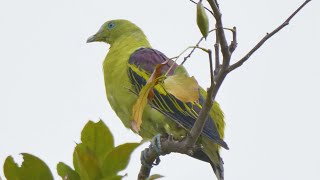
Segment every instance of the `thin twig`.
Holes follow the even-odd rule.
[[[213,12],[209,9],[206,7],[204,7],[209,13],[213,15]],[[189,1],[195,4],[196,4],[198,3],[192,0]]]
[[[234,52],[237,46],[237,34],[236,27],[233,27],[232,31],[233,39],[231,42],[230,47],[229,45],[229,50],[231,54]]]
[[[200,49],[206,52],[207,52],[207,49],[203,48],[199,46],[199,42],[202,42],[200,41],[194,46],[190,46],[182,51],[178,56],[171,58],[172,59],[176,59],[173,61],[176,62],[180,57],[181,56],[188,50],[192,48],[192,50],[187,57],[189,56],[190,57],[192,53],[195,49]],[[171,70],[175,64],[176,63],[173,63],[167,71],[164,76],[167,76],[168,74]],[[186,57],[185,56],[183,63],[186,61]]]
[[[241,59],[234,64],[229,67],[228,70],[230,72],[239,67],[250,58],[251,55],[257,50],[271,37],[282,29],[286,26],[289,25],[290,20],[308,3],[312,0],[307,0],[293,13],[279,26],[270,33],[267,33],[252,49]]]
[[[200,45],[200,44],[204,39],[203,35],[198,42],[197,42],[195,46],[187,56],[185,57],[184,58],[183,62],[180,64],[183,65],[185,63],[187,59],[191,57],[191,56],[194,52],[196,48],[195,47]],[[209,31],[208,34],[208,35],[212,32],[216,30],[217,29],[213,29]]]
[[[214,74],[213,64],[212,60],[213,62],[212,57],[212,52],[209,48],[208,51],[209,60],[210,68],[210,74],[211,84],[214,84]]]
[[[214,76],[216,77],[220,69],[220,58],[219,43],[219,38],[216,38],[216,43],[214,44],[215,54],[215,65]],[[216,32],[216,36],[218,36],[217,34]]]
[[[193,48],[187,56],[185,57],[184,58],[183,62],[180,64],[183,65],[186,61],[187,59],[191,57],[191,56],[194,52],[196,48]],[[197,42],[195,46],[199,46],[202,41],[204,40],[204,37],[201,37],[198,42]],[[228,30],[232,32],[233,34],[234,29],[226,28],[223,29]],[[217,29],[213,29],[209,31],[208,34],[210,34],[212,32],[216,30]]]
[[[191,56],[195,50],[197,48],[193,48],[187,56],[185,57],[184,58],[183,62],[180,64],[183,65],[186,61],[187,59],[191,57]],[[203,41],[204,37],[201,37],[201,38],[197,43],[195,46],[199,46],[202,41]]]

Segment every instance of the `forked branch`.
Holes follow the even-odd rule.
[[[159,156],[175,152],[183,154],[191,155],[200,148],[196,143],[197,140],[201,134],[210,110],[218,92],[226,76],[232,71],[238,68],[249,59],[251,55],[255,52],[270,38],[275,34],[288,25],[291,19],[307,4],[312,0],[307,0],[285,20],[286,21],[265,36],[241,59],[232,65],[230,65],[231,56],[237,46],[237,40],[236,28],[232,28],[233,38],[229,46],[224,32],[224,29],[221,17],[222,15],[216,0],[207,0],[212,10],[207,9],[214,17],[216,21],[216,43],[214,44],[215,56],[215,67],[213,71],[213,59],[211,50],[205,51],[208,53],[210,62],[211,84],[207,92],[207,96],[197,119],[188,136],[180,141],[173,140],[170,136],[162,136],[160,141],[162,153],[157,152],[152,146],[152,144],[144,150],[143,156],[143,161],[138,178],[139,180],[143,180],[149,177],[151,169],[155,161],[157,165],[158,163]],[[188,59],[195,50],[195,47],[185,59]],[[222,56],[222,60],[220,63],[220,54],[219,50],[221,51]],[[198,46],[203,39],[202,39],[196,44]],[[195,2],[191,0],[194,4]]]

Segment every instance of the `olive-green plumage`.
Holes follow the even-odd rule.
[[[138,97],[136,93],[132,93],[132,90],[139,90],[139,87],[144,85],[142,82],[146,81],[150,74],[143,66],[139,67],[135,64],[128,61],[132,59],[132,55],[142,48],[150,49],[155,52],[157,51],[151,49],[151,46],[148,41],[142,30],[134,24],[126,20],[112,20],[104,23],[98,32],[89,38],[87,42],[92,42],[96,41],[103,42],[110,44],[110,49],[103,63],[106,92],[108,100],[111,106],[126,127],[132,129],[131,125],[132,119],[132,108]],[[144,110],[141,127],[139,134],[143,139],[150,139],[160,133],[167,133],[177,138],[185,136],[187,127],[181,128],[176,121],[168,117],[161,108],[155,109],[148,105]],[[195,155],[195,158],[210,162],[219,180],[223,180],[223,163],[220,157],[219,152],[220,147],[207,136],[202,135],[199,140],[202,144],[204,148],[205,157]],[[211,120],[212,118],[221,138],[224,138],[224,117],[219,105],[215,102],[210,112]],[[168,106],[164,109],[175,109],[164,101],[158,103],[166,105],[158,106],[160,107]],[[132,73],[141,80],[132,80],[133,77],[129,76],[129,68],[132,75]],[[204,99],[207,93],[200,87],[200,94]],[[174,73],[186,73],[183,67],[178,70]],[[167,94],[160,94],[161,98],[169,95]],[[201,108],[200,104],[196,105]],[[145,56],[141,61],[146,58]],[[189,113],[181,112],[187,114]]]

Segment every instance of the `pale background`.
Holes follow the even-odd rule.
[[[126,142],[139,141],[139,137],[123,127],[121,123],[111,109],[105,97],[102,68],[102,62],[109,46],[101,43],[86,44],[86,39],[98,30],[101,24],[110,19],[123,18],[133,21],[143,29],[154,47],[164,52],[170,57],[177,55],[185,48],[196,43],[200,36],[195,21],[195,6],[187,0],[134,0],[130,1],[118,0],[98,0],[94,1],[74,0],[56,0],[52,1],[34,0],[0,0],[0,164],[1,168],[6,157],[11,154],[19,161],[18,153],[27,152],[36,155],[45,161],[50,167],[54,175],[58,179],[55,167],[60,160],[72,166],[72,154],[75,142],[79,142],[81,129],[89,119],[96,121],[101,117],[114,133],[117,144]],[[319,169],[320,165],[320,122],[319,108],[320,96],[319,46],[320,36],[320,1],[312,1],[288,26],[269,41],[242,67],[228,76],[217,97],[226,115],[226,141],[230,147],[229,151],[222,150],[225,166],[225,179],[268,180],[272,179],[283,180],[320,179]],[[245,0],[239,1],[221,0],[220,5],[222,10],[225,27],[237,26],[239,45],[233,57],[233,62],[240,58],[261,38],[281,23],[301,4],[304,0]],[[186,179],[216,179],[209,165],[182,155],[172,154],[162,158],[162,163],[151,171],[162,174],[169,180]],[[187,69],[196,77],[201,85],[208,86],[209,82],[207,56],[199,52],[192,57],[186,64]],[[130,164],[124,172],[128,173],[127,180],[136,179],[140,164],[139,159],[140,151],[146,144],[133,154]],[[4,179],[2,169],[0,175]]]

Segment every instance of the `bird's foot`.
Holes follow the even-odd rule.
[[[161,137],[171,139],[169,135],[165,134],[164,135],[158,134],[152,138],[150,147],[159,155],[164,155],[168,153],[164,153],[161,146]],[[154,165],[158,165],[160,162],[161,161],[159,157],[156,158],[155,162],[147,162],[148,153],[149,149],[145,149],[145,150],[141,152],[141,156],[140,158],[142,165],[143,165],[151,169]]]
[[[161,143],[161,139],[162,135],[160,134],[158,134],[152,138],[151,143],[151,147],[160,155],[164,155],[167,154],[162,151]]]

